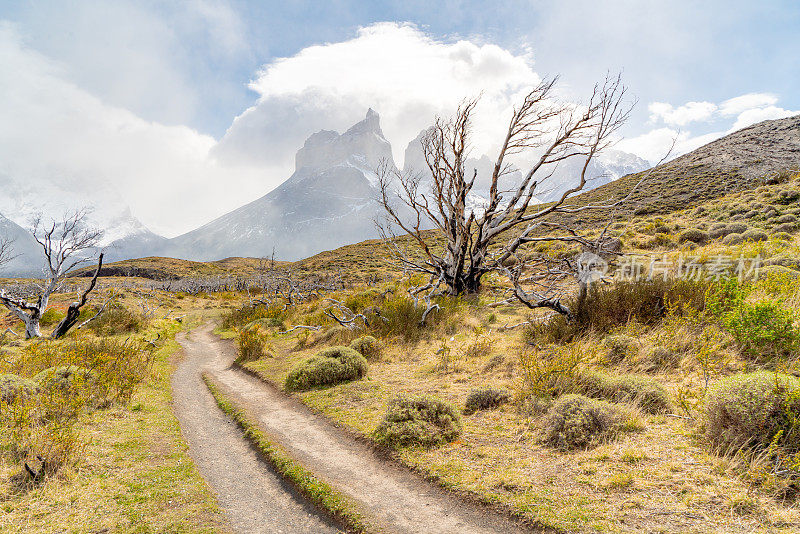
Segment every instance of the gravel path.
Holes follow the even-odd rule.
[[[246,483],[221,487],[214,477],[228,479],[229,463],[240,467],[252,457],[251,451],[218,446],[218,441],[236,440],[226,435],[233,430],[232,424],[219,414],[200,380],[201,371],[209,372],[222,389],[239,404],[246,406],[261,428],[307,468],[357,502],[373,524],[383,531],[401,533],[504,533],[531,532],[529,528],[485,507],[465,501],[420,478],[407,470],[382,460],[369,448],[273,387],[231,366],[234,356],[231,344],[220,340],[211,334],[212,326],[206,325],[178,339],[187,355],[173,379],[177,410],[183,426],[185,421],[196,430],[184,430],[190,443],[190,452],[213,487],[226,498],[220,500],[224,509],[232,511],[244,501],[251,501],[254,491],[262,491],[258,484]],[[241,513],[242,529],[247,521],[261,521],[247,510]],[[199,427],[207,438],[200,440],[192,438]],[[207,455],[216,459],[211,462],[202,461]],[[291,511],[292,519],[302,515]],[[265,496],[275,490],[264,490]],[[284,499],[296,503],[296,498]]]
[[[201,379],[205,353],[187,349],[185,357],[171,377],[174,409],[189,447],[189,454],[212,489],[234,533],[251,533],[335,533],[340,531],[291,488],[263,462],[245,440],[235,424],[219,410],[214,399]],[[193,347],[183,339],[182,344]]]

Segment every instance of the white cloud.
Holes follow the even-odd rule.
[[[216,141],[185,126],[168,126],[144,120],[125,109],[109,105],[63,78],[63,69],[47,58],[23,45],[19,36],[9,24],[0,23],[0,64],[15,75],[0,77],[0,179],[28,190],[27,200],[36,203],[36,190],[62,190],[87,203],[99,196],[101,201],[117,201],[116,191],[131,205],[133,213],[154,230],[170,235],[188,230],[253,198],[252,190],[259,182],[253,169],[240,169],[234,173],[219,165],[207,155]]]
[[[652,162],[660,160],[669,149],[674,138],[676,142],[671,157],[676,157],[723,136],[764,120],[784,118],[798,114],[800,111],[787,110],[775,105],[778,101],[778,97],[770,93],[750,93],[725,100],[718,105],[710,102],[690,102],[676,107],[668,103],[654,102],[648,105],[651,122],[662,122],[671,127],[659,127],[638,136],[621,141],[617,147],[634,153]],[[714,124],[714,131],[700,135],[694,135],[688,131],[681,131],[673,128],[693,123]],[[721,131],[718,127],[718,122],[730,119],[735,116],[733,124]]]
[[[249,86],[259,94],[259,101],[235,120],[215,153],[227,159],[257,158],[259,162],[276,158],[290,159],[309,133],[322,128],[342,130],[363,117],[367,108],[372,107],[380,113],[384,132],[393,146],[396,159],[401,160],[406,144],[431,123],[434,115],[450,115],[462,99],[483,94],[476,118],[476,150],[484,151],[500,138],[502,124],[523,90],[539,82],[539,76],[532,70],[530,54],[515,55],[495,45],[460,41],[449,43],[433,40],[411,24],[379,23],[359,30],[355,38],[342,42],[308,47],[292,57],[278,59],[263,67]]]
[[[714,132],[693,137],[688,131],[679,131],[675,129],[661,127],[638,136],[624,139],[615,145],[617,149],[638,155],[654,164],[669,154],[669,159],[691,151],[722,136],[726,132]],[[675,141],[671,153],[670,149]]]
[[[661,120],[668,125],[681,126],[685,125],[691,122],[705,121],[711,118],[717,109],[716,105],[710,102],[689,102],[681,106],[674,107],[670,104],[661,102],[653,102],[648,106],[651,121]]]
[[[720,104],[719,109],[720,114],[724,116],[731,116],[738,115],[749,110],[762,108],[772,106],[778,102],[777,96],[769,93],[750,93],[726,100]]]
[[[788,110],[774,106],[769,106],[761,108],[747,109],[739,113],[735,122],[730,131],[735,131],[757,123],[766,120],[778,119],[792,116],[800,113],[800,110]]]

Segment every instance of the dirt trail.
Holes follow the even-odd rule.
[[[189,447],[189,453],[202,475],[212,488],[233,532],[238,533],[335,533],[340,531],[330,521],[320,516],[316,509],[295,492],[262,461],[244,439],[235,424],[222,413],[200,377],[204,354],[191,350],[178,366],[171,379],[175,412]]]
[[[356,501],[366,513],[383,531],[400,533],[505,533],[530,532],[531,529],[485,507],[464,501],[404,469],[382,460],[367,446],[355,440],[283,393],[231,366],[234,355],[231,346],[212,335],[210,324],[178,339],[188,356],[183,364],[184,372],[199,378],[200,371],[207,371],[237,403],[245,405],[253,416],[257,417],[259,426],[307,468]],[[204,409],[197,417],[218,420],[218,414]],[[204,454],[202,447],[214,447],[206,439],[197,454]],[[215,427],[221,423],[208,420],[206,426]],[[188,384],[177,383],[176,390],[184,389]],[[197,381],[193,379],[191,387],[196,387]]]

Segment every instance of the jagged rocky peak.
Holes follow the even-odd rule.
[[[380,116],[371,108],[367,111],[365,119],[355,124],[341,135],[334,131],[324,130],[310,136],[296,155],[296,171],[303,169],[310,171],[324,169],[347,164],[360,167],[373,172],[384,158],[392,162],[391,146],[384,136],[380,126]]]

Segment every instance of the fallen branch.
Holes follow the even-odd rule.
[[[279,335],[284,335],[298,329],[304,329],[316,331],[320,330],[323,327],[321,326],[298,325],[297,325],[293,327],[292,328],[282,332],[278,332]]]

